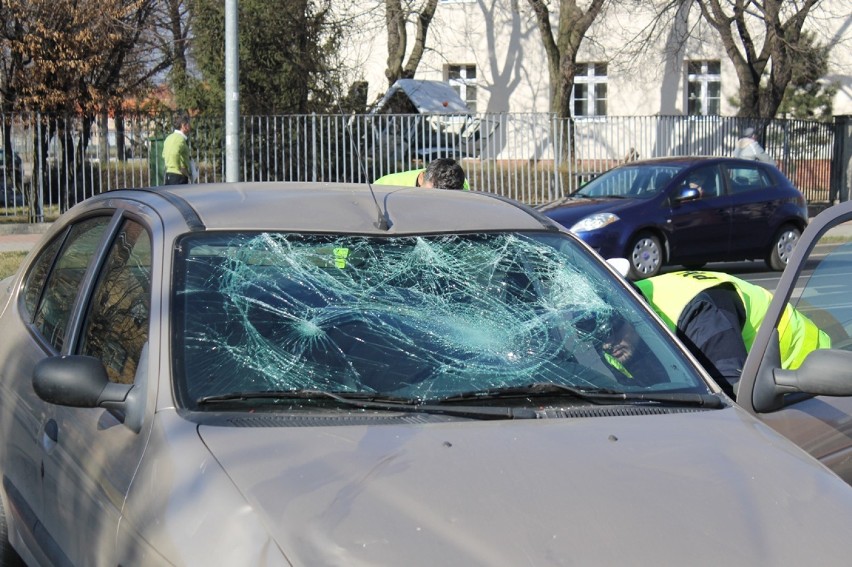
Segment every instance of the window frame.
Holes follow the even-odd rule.
[[[579,71],[575,73],[574,82],[570,102],[572,113],[575,118],[593,119],[608,116],[608,64],[604,62],[585,62],[576,64]],[[578,98],[577,93],[578,85],[586,89],[586,96]],[[586,112],[577,113],[577,103],[582,100]],[[601,112],[599,106],[604,105]],[[602,69],[603,73],[599,73]]]
[[[684,67],[685,71],[685,87],[684,91],[686,114],[690,116],[721,116],[721,111],[722,89],[721,60],[687,60]],[[710,88],[713,84],[718,87],[718,96],[710,96]],[[698,85],[698,96],[691,96],[691,85]],[[710,112],[711,101],[715,102],[717,112]],[[711,72],[711,65],[718,66],[718,72]],[[699,65],[699,72],[693,72],[693,65]],[[698,109],[694,111],[694,101],[697,101]]]
[[[449,63],[445,68],[446,80],[453,89],[468,106],[473,113],[477,112],[477,96],[478,98],[477,72],[476,65],[467,63]],[[454,76],[454,70],[457,70],[459,76]],[[471,69],[473,72],[473,77],[469,76]]]

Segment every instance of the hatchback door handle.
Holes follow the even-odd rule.
[[[45,436],[53,442],[56,443],[58,442],[58,423],[53,419],[51,419],[46,422],[45,426],[44,431]]]

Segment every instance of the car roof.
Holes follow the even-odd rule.
[[[620,165],[623,166],[651,165],[672,164],[690,166],[702,164],[712,164],[724,162],[746,162],[750,164],[761,163],[751,159],[747,160],[738,158],[723,156],[666,156],[662,157],[658,157],[632,161]]]
[[[560,230],[556,224],[534,210],[518,202],[487,193],[388,186],[371,186],[363,184],[286,182],[252,182],[187,185],[113,191],[99,196],[103,198],[117,197],[136,198],[151,203],[159,196],[178,207],[189,225],[197,229],[218,230],[268,230],[388,234],[517,230]],[[379,205],[388,219],[387,226],[380,225]]]

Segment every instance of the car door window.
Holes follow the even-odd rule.
[[[736,194],[765,189],[771,187],[773,183],[767,172],[762,168],[756,165],[738,165],[727,167],[728,184],[732,193]]]
[[[797,310],[809,318],[831,338],[831,348],[848,350],[852,350],[852,304],[849,300],[848,282],[852,281],[852,242],[832,242],[832,237],[828,236],[819,241],[817,251],[809,257],[814,269],[809,278],[800,278],[790,302]],[[779,325],[779,331],[783,330]]]
[[[57,351],[61,351],[64,343],[66,329],[73,305],[87,268],[98,247],[104,231],[110,221],[110,216],[102,216],[86,220],[71,228],[68,238],[45,284],[43,294],[36,311],[33,323],[38,330]]]
[[[63,240],[61,237],[57,237],[44,249],[40,251],[37,257],[34,261],[24,283],[24,304],[28,317],[28,321],[32,322],[32,316],[36,311],[49,271],[52,266]]]
[[[720,196],[722,194],[721,189],[720,177],[718,168],[713,166],[697,168],[686,177],[687,186],[699,189],[702,198],[711,198]]]
[[[151,284],[151,243],[149,235],[142,226],[129,220],[124,223],[113,244],[99,278],[89,307],[84,326],[81,353],[98,358],[104,363],[110,381],[122,383],[132,383],[141,353],[148,336]]]

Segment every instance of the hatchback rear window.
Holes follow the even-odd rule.
[[[773,186],[774,184],[766,170],[758,166],[743,165],[728,168],[729,183],[731,188],[731,192],[735,194],[740,193],[768,188]]]

